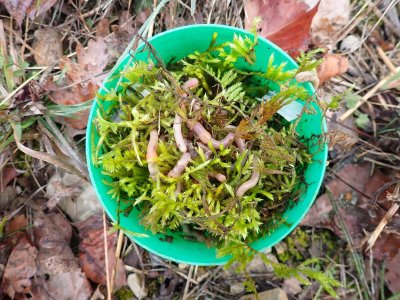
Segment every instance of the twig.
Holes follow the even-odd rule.
[[[184,300],[188,299],[188,293],[190,285],[190,280],[192,276],[194,266],[192,265],[190,265],[187,277],[186,285],[185,286],[184,293],[182,299]]]
[[[381,11],[376,7],[374,5],[373,9],[374,13],[380,18],[381,18],[385,25],[386,26],[388,27],[390,31],[398,37],[400,37],[400,30],[395,26],[391,22],[387,17],[383,15]],[[396,9],[394,6],[390,8],[394,9],[392,8]],[[389,12],[388,10],[387,15]],[[390,6],[390,3],[389,4]]]
[[[119,230],[118,238],[117,243],[115,254],[115,265],[113,266],[111,280],[111,288],[109,289],[113,290],[114,283],[116,278],[118,263],[117,263],[120,257],[122,246],[123,239],[124,235],[122,230]]]
[[[390,59],[386,54],[383,49],[379,46],[376,47],[378,54],[383,61],[392,73],[396,73],[396,68]]]
[[[364,160],[378,165],[390,168],[396,170],[400,170],[400,166],[396,166],[394,165],[388,164],[378,161],[372,159],[367,157],[365,157]]]
[[[343,122],[346,119],[351,115],[363,104],[371,97],[383,86],[391,79],[392,75],[393,74],[390,74],[385,77],[362,97],[352,108],[346,111],[343,115],[339,117],[339,121]],[[396,72],[400,71],[400,68],[396,68]]]
[[[107,300],[112,300],[111,280],[109,272],[109,268],[108,251],[107,235],[106,218],[105,212],[103,209],[103,240],[104,244],[105,262],[106,274],[107,294]]]
[[[373,232],[368,240],[368,246],[366,250],[367,251],[371,249],[374,245],[377,239],[383,230],[390,221],[391,219],[396,213],[400,207],[399,203],[394,203],[387,212]],[[388,193],[387,198],[393,198],[389,200],[398,202],[400,199],[399,195],[400,183],[397,183],[395,190],[393,194],[389,194]]]
[[[154,28],[154,23],[155,19],[153,19],[150,24],[150,26],[148,32],[148,38],[151,38],[153,34]],[[153,0],[153,9],[155,10],[157,6],[157,2],[158,2],[157,0]]]

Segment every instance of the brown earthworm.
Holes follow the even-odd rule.
[[[235,194],[236,194],[236,196],[240,198],[250,189],[256,186],[258,182],[260,177],[260,173],[256,170],[255,169],[255,161],[254,159],[253,166],[253,171],[251,176],[250,179],[245,182],[238,187]]]
[[[158,131],[154,128],[150,133],[149,141],[148,143],[146,156],[146,160],[148,164],[148,168],[150,176],[150,178],[154,180],[154,181],[157,180],[158,174],[158,167],[155,161],[155,158],[157,158],[157,154],[156,150],[158,142]]]
[[[231,132],[227,134],[225,138],[219,141],[214,139],[208,131],[199,122],[195,122],[193,126],[190,126],[190,124],[189,124],[189,128],[197,135],[202,143],[207,144],[208,144],[210,141],[214,148],[218,148],[222,145],[225,147],[229,146],[233,141],[235,137],[235,134]]]
[[[216,179],[220,182],[221,182],[221,183],[226,181],[226,176],[221,173],[214,172],[210,172],[209,171],[208,176],[212,177]]]
[[[240,153],[243,153],[246,149],[245,140],[241,138],[235,138],[235,142],[238,148]]]
[[[185,152],[177,162],[173,169],[168,173],[168,177],[175,178],[179,177],[182,173],[186,167],[189,163],[192,155],[188,152]]]
[[[187,147],[185,141],[184,137],[183,139],[181,124],[182,124],[182,118],[177,114],[176,113],[175,118],[173,125],[173,130],[176,144],[177,144],[179,150],[183,153],[187,152]]]

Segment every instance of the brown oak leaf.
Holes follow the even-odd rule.
[[[82,269],[88,278],[97,283],[102,284],[106,284],[105,259],[103,227],[102,216],[91,216],[86,220],[76,224],[81,238],[81,241],[79,245],[79,263]],[[117,236],[116,231],[107,235],[109,270],[111,275],[114,268],[116,270],[115,283],[116,288],[126,285],[126,275],[123,263],[120,258],[116,259],[115,256]]]
[[[5,7],[10,15],[16,20],[17,24],[21,27],[22,21],[27,14],[31,20],[50,9],[58,0],[0,0],[0,1]]]
[[[7,167],[3,168],[5,169],[0,170],[0,192],[3,192],[5,187],[15,178],[19,175],[17,170],[13,167],[9,167],[11,166]]]
[[[253,25],[254,19],[259,16],[263,19],[260,25],[260,34],[273,42],[287,52],[293,57],[297,56],[300,52],[307,50],[310,40],[310,29],[312,20],[318,9],[319,2],[311,9],[303,2],[295,0],[282,1],[276,0],[250,0],[245,2],[245,7],[246,21],[245,25],[246,29],[250,29]]]
[[[20,239],[12,251],[9,258],[3,275],[2,288],[12,299],[18,294],[23,294],[30,293],[32,284],[31,279],[37,272],[36,262],[35,262],[37,255],[38,251],[30,242],[26,236]]]
[[[65,70],[66,75],[63,83],[60,85],[54,84],[54,79],[47,82],[46,87],[50,92],[52,100],[58,104],[65,105],[78,104],[93,99],[102,81],[106,77],[102,73],[109,61],[109,56],[106,44],[103,35],[104,28],[99,30],[100,35],[89,41],[86,49],[78,42],[76,48],[77,56],[77,60],[74,61],[68,57],[64,56],[60,59],[59,64],[60,68]],[[88,116],[88,111],[83,111],[74,115],[74,118],[62,118],[61,122],[69,124],[76,129],[81,129],[86,128]]]

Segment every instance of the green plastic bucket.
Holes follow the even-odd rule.
[[[284,212],[284,217],[287,221],[267,236],[263,236],[253,243],[252,247],[257,250],[264,250],[278,243],[294,229],[305,215],[315,199],[323,179],[327,157],[327,146],[318,144],[318,138],[326,129],[326,125],[320,110],[317,106],[314,106],[316,113],[303,116],[298,126],[298,134],[311,139],[309,152],[313,154],[313,162],[306,167],[305,178],[307,185],[305,192],[301,194],[298,203]],[[120,214],[120,225],[135,242],[147,250],[164,258],[178,262],[197,265],[214,265],[223,264],[228,261],[228,257],[216,258],[216,249],[200,242],[186,240],[181,233],[168,233],[169,238],[164,234],[153,234],[141,225],[138,212],[135,208],[127,217]],[[214,32],[218,32],[217,42],[232,40],[234,34],[246,36],[251,34],[241,29],[220,25],[191,25],[167,31],[153,37],[149,41],[166,63],[178,60],[196,51],[203,51],[207,49]],[[92,107],[87,128],[86,145],[86,155],[91,181],[102,204],[108,215],[113,221],[117,221],[117,203],[108,193],[110,187],[103,183],[112,179],[102,174],[102,170],[93,165],[93,155],[98,138],[94,123],[98,109],[98,99],[96,99]],[[287,62],[287,70],[297,67],[296,63],[281,49],[269,41],[260,37],[256,52],[256,61],[254,65],[248,65],[244,60],[239,63],[239,67],[245,67],[252,70],[265,70],[271,53],[275,55],[275,63]],[[127,65],[132,63],[132,52],[128,54],[120,60],[114,71],[104,82],[104,87],[110,90],[116,86],[120,73]],[[146,60],[149,53],[138,51],[135,55],[135,60]],[[134,237],[128,231],[146,234],[149,237]],[[311,95],[314,91],[313,87],[308,83],[304,85]],[[98,92],[103,95],[107,93],[103,88]]]

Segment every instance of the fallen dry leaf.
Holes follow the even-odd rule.
[[[400,292],[400,252],[397,252],[396,256],[394,258],[387,262],[386,267],[387,265],[387,270],[385,274],[385,280],[389,288],[393,293],[397,293]]]
[[[136,32],[132,18],[128,11],[123,11],[120,16],[119,20],[118,25],[111,25],[112,30],[112,34],[108,34],[108,26],[107,29],[107,36],[105,40],[109,54],[114,58],[119,58],[124,51],[128,46],[133,37]],[[106,30],[101,29],[102,32]]]
[[[63,105],[69,105],[78,104],[83,102],[88,101],[94,98],[98,89],[98,85],[92,82],[83,83],[62,88],[57,87],[52,83],[48,83],[46,86],[49,91],[52,92],[52,99],[55,103]],[[59,122],[69,125],[76,129],[82,129],[87,126],[87,122],[89,111],[80,111],[82,112],[75,113],[73,118],[68,118],[64,117],[58,119]]]
[[[53,28],[49,27],[48,28],[40,29],[36,30],[34,34],[35,39],[32,47],[33,47],[34,52],[33,52],[36,63],[41,66],[49,66],[56,62],[63,55],[62,50],[62,45],[61,36],[57,30]]]
[[[310,38],[309,34],[312,20],[318,9],[318,4],[311,9],[303,2],[295,0],[286,1],[272,0],[251,0],[245,2],[245,15],[246,13],[245,26],[247,30],[253,26],[254,18],[259,16],[263,19],[260,25],[261,30],[260,34],[270,40],[289,53],[293,57],[297,56],[299,52],[307,50]]]
[[[370,212],[369,198],[373,197],[377,190],[391,179],[377,170],[370,177],[371,164],[365,164],[360,165],[352,164],[347,164],[336,172],[337,177],[333,177],[325,186],[331,191],[333,197],[337,203],[339,212],[356,246],[359,246],[365,235],[365,230],[373,230],[376,224],[380,222],[381,215],[385,212],[377,211],[377,218],[371,218]],[[334,213],[332,205],[327,194],[322,194],[316,201],[302,221],[301,225],[326,228],[332,230],[339,236],[344,238],[343,232],[340,225],[340,219],[337,214],[331,215]],[[381,196],[378,200],[380,205],[384,205],[384,200]],[[354,191],[362,191],[364,195],[370,197],[367,198]]]
[[[395,233],[387,233],[383,232],[372,248],[372,252],[368,252],[368,254],[372,254],[374,258],[381,261],[386,260],[385,266],[386,266],[385,280],[389,288],[393,293],[400,292],[400,257],[399,253],[400,245],[400,237],[397,232]]]
[[[331,44],[335,42],[333,38],[336,33],[346,25],[348,24],[350,16],[351,9],[349,0],[321,0],[318,11],[314,17],[311,27],[311,37],[313,44],[319,47],[324,47],[333,48]]]
[[[18,234],[14,234],[18,231],[23,231],[28,226],[28,222],[25,215],[24,214],[20,214],[11,219],[10,222],[8,222],[6,229],[7,234],[15,233],[13,234],[16,235]]]
[[[287,294],[294,295],[294,296],[298,294],[302,291],[301,284],[299,280],[293,277],[292,278],[286,279],[284,281],[282,287],[283,289]]]
[[[31,20],[50,9],[58,0],[0,0],[0,2],[4,5],[8,12],[16,21],[19,27],[21,27],[22,21],[27,14]]]
[[[12,251],[9,258],[3,275],[2,288],[8,296],[9,295],[13,300],[14,297],[18,298],[18,294],[24,295],[30,293],[32,284],[31,279],[36,273],[37,269],[35,261],[37,254],[37,250],[30,242],[26,236],[20,239]]]
[[[94,98],[101,82],[105,75],[101,74],[107,65],[109,60],[109,56],[104,37],[98,35],[95,40],[89,40],[88,45],[86,50],[78,41],[76,48],[77,56],[77,61],[75,62],[71,59],[65,56],[60,59],[60,68],[66,71],[66,78],[64,83],[60,87],[52,81],[47,82],[46,87],[51,94],[53,101],[59,104],[66,105],[76,104],[88,101]],[[74,118],[62,118],[66,123],[71,125],[74,129],[81,129],[86,128],[88,116],[88,111],[83,111],[74,115]],[[99,34],[104,35],[104,22],[101,22]]]
[[[35,243],[38,249],[37,260],[36,260],[38,271],[33,281],[35,288],[33,292],[37,298],[45,292],[53,299],[63,300],[72,299],[89,299],[92,290],[89,282],[81,270],[69,245],[71,239],[72,229],[68,221],[61,214],[55,213],[45,214],[41,212],[34,213],[34,229]]]
[[[12,167],[8,166],[10,167],[5,167],[4,169],[0,171],[0,192],[3,192],[6,186],[15,178],[19,175],[17,170],[13,167]]]
[[[323,60],[322,64],[319,66],[317,71],[320,82],[320,84],[322,84],[331,78],[337,76],[339,76],[347,71],[349,64],[347,58],[339,54],[325,54]]]
[[[77,223],[76,226],[78,228],[81,239],[79,246],[79,263],[82,269],[88,278],[97,283],[102,284],[106,284],[105,260],[103,227],[102,216],[91,216],[85,221]],[[116,259],[115,257],[117,234],[114,232],[107,235],[109,270],[110,274],[112,274],[112,270],[116,267],[115,286],[117,288],[126,285],[126,275],[123,263],[121,259]]]

